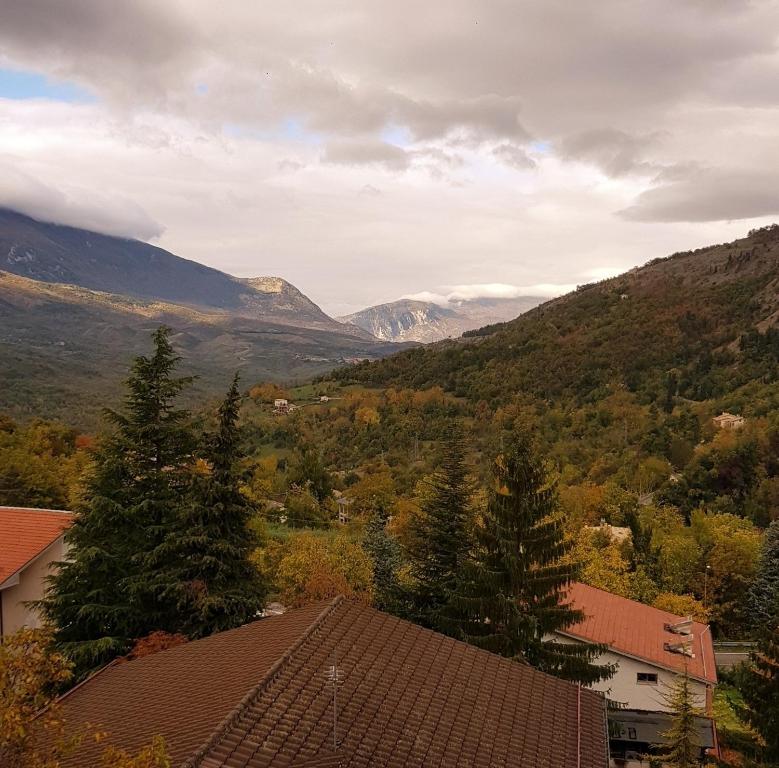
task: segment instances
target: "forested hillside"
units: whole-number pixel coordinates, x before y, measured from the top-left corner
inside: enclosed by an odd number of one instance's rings
[[[340,380],[383,386],[427,387],[437,385],[470,401],[507,402],[519,394],[557,401],[593,402],[620,388],[637,394],[642,401],[662,406],[675,396],[697,401],[726,394],[751,381],[771,382],[777,378],[778,336],[774,328],[779,308],[779,227],[774,226],[751,232],[745,239],[673,255],[612,279],[581,287],[574,293],[542,305],[511,322],[471,332],[462,340],[409,351],[378,363],[342,370]]]

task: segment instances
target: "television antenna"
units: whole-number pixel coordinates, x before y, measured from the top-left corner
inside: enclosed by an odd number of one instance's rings
[[[326,675],[327,681],[332,684],[333,708],[333,746],[336,751],[339,745],[337,732],[338,722],[338,712],[337,695],[338,685],[343,681],[344,675],[342,669],[338,666],[337,655],[335,651],[333,653],[333,664],[328,667]]]

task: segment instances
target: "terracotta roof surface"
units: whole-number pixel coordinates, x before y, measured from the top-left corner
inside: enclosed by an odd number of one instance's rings
[[[338,599],[287,613],[130,662],[111,666],[61,700],[67,721],[99,723],[116,745],[131,749],[149,741],[156,732],[165,736],[175,765],[202,768],[293,768],[343,766],[350,768],[421,766],[453,767],[604,768],[608,764],[604,699],[598,694],[348,600]],[[333,687],[328,674],[335,660],[338,669],[337,714],[339,749],[333,753]],[[88,765],[95,756],[81,752],[68,766]]]
[[[64,511],[7,507],[0,506],[0,586],[7,579],[40,555],[43,551],[57,539],[72,522],[72,514]]]
[[[674,624],[682,621],[683,617],[580,583],[572,583],[568,589],[568,597],[575,607],[583,611],[585,615],[585,620],[567,628],[563,633],[589,641],[607,644],[612,649],[675,671],[683,671],[686,665],[690,676],[715,684],[717,679],[712,637],[709,626],[698,622],[692,622],[692,657],[664,649],[664,644],[680,643],[685,637],[664,629],[665,624]]]
[[[64,697],[61,703],[68,721],[72,725],[87,723],[111,734],[111,743],[133,751],[145,746],[155,734],[164,737],[174,765],[178,765],[204,745],[223,719],[235,709],[251,689],[263,680],[273,666],[316,620],[329,603],[291,611],[129,662],[112,664]],[[103,746],[87,742],[84,749],[62,764],[68,767],[98,765]]]

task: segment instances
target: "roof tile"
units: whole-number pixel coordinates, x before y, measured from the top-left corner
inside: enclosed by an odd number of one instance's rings
[[[66,511],[30,508],[0,507],[0,584],[36,558],[60,536],[72,523],[72,513]]]
[[[354,602],[339,599],[294,611],[123,664],[114,664],[61,700],[67,721],[99,723],[117,745],[135,750],[158,732],[166,739],[175,765],[193,768],[293,768],[343,766],[350,768],[451,767],[606,768],[607,755],[604,701],[600,695]],[[337,730],[339,750],[333,751],[333,688],[327,673],[335,662],[339,671]],[[91,764],[96,755],[79,752],[65,768]]]
[[[679,643],[683,636],[664,630],[665,625],[677,623],[684,618],[582,583],[571,583],[567,595],[574,607],[584,612],[585,618],[580,622],[567,628],[564,633],[587,641],[606,644],[615,650],[674,671],[683,671],[686,666],[690,676],[715,684],[717,680],[712,636],[708,626],[697,621],[692,624],[692,649],[695,656],[691,657],[663,649],[665,643]]]

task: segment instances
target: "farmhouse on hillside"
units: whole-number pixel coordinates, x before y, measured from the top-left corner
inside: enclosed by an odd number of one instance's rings
[[[8,507],[0,507],[0,636],[11,634],[25,626],[34,628],[40,625],[41,618],[36,610],[26,603],[44,598],[47,577],[51,572],[51,564],[63,560],[67,551],[63,535],[72,522],[72,514],[66,511]]]
[[[164,737],[174,765],[179,768],[258,768],[332,766],[386,768],[413,766],[500,768],[515,766],[555,768],[606,768],[608,761],[606,713],[604,696],[347,599],[337,598],[268,618],[129,662],[112,664],[60,699],[63,717],[72,726],[97,722],[115,745],[134,752],[157,734]],[[63,764],[63,768],[95,764],[103,747],[89,740]]]

